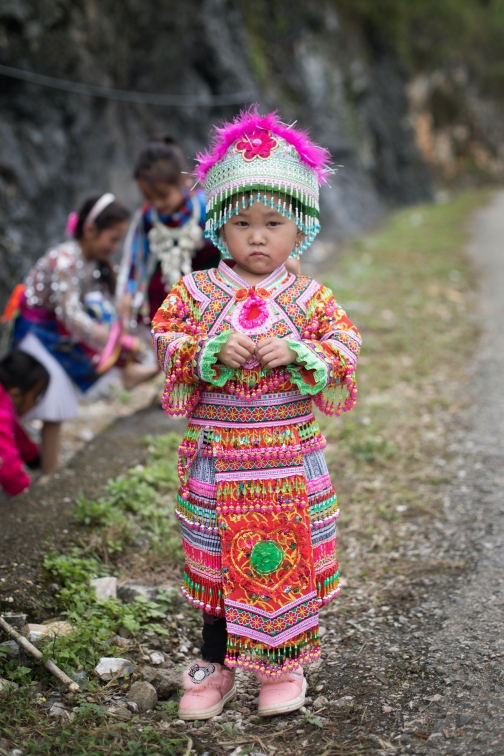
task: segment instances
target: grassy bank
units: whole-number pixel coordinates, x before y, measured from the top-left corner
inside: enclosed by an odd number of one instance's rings
[[[478,334],[474,275],[466,255],[470,214],[489,199],[488,191],[466,192],[448,203],[405,210],[394,215],[383,230],[353,243],[336,269],[324,277],[361,331],[364,344],[358,370],[359,395],[356,409],[336,422],[321,420],[328,443],[327,459],[341,500],[340,555],[345,580],[375,582],[376,601],[384,591],[384,577],[390,573],[404,575],[421,570],[460,569],[461,563],[420,558],[412,553],[409,541],[423,519],[442,517],[445,460],[452,455],[446,440],[456,418],[459,423],[467,400],[467,367]]]
[[[382,230],[353,242],[336,264],[319,276],[331,288],[363,334],[364,344],[359,370],[359,396],[357,409],[336,421],[320,418],[328,441],[327,458],[341,502],[340,555],[347,592],[326,610],[334,616],[350,612],[354,595],[360,591],[372,603],[400,600],[400,582],[412,572],[429,574],[433,570],[463,570],[464,563],[424,555],[410,547],[414,534],[443,517],[443,464],[451,453],[446,440],[454,422],[462,416],[465,397],[464,370],[477,334],[477,321],[473,314],[474,280],[465,252],[468,216],[488,199],[488,192],[462,194],[447,204],[409,209],[394,215]],[[116,600],[97,602],[87,587],[90,575],[155,574],[159,570],[178,578],[181,556],[173,510],[176,485],[176,435],[150,440],[148,465],[135,468],[109,484],[98,502],[78,498],[74,516],[89,527],[89,537],[64,554],[47,554],[48,580],[58,582],[62,617],[71,620],[78,632],[49,646],[47,651],[62,667],[87,673],[87,682],[80,692],[64,702],[75,718],[63,723],[50,715],[45,705],[57,687],[38,667],[0,658],[0,675],[23,685],[17,692],[0,693],[0,727],[2,737],[28,754],[97,754],[150,756],[154,754],[189,755],[193,744],[197,753],[218,753],[223,738],[263,751],[255,722],[236,732],[230,723],[211,722],[190,739],[183,728],[173,724],[176,704],[164,701],[154,712],[117,723],[107,712],[111,697],[123,694],[129,682],[119,681],[105,687],[94,679],[91,671],[99,655],[119,655],[141,662],[147,649],[156,649],[181,663],[190,658],[197,635],[197,615],[165,594],[158,605],[142,602],[126,605]],[[117,634],[130,635],[129,648],[117,644]],[[319,728],[321,721],[307,716],[306,727]],[[283,748],[281,735],[276,737],[275,746]]]

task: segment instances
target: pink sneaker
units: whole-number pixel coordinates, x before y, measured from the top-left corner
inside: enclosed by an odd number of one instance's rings
[[[271,679],[259,674],[256,675],[261,685],[258,704],[258,714],[265,717],[282,714],[297,710],[304,705],[307,686],[302,667],[298,667],[296,670],[286,673],[275,679]]]
[[[203,720],[211,718],[220,714],[226,703],[236,695],[235,678],[235,672],[219,664],[197,661],[183,674],[183,684],[185,691],[179,706],[179,718],[183,720]]]

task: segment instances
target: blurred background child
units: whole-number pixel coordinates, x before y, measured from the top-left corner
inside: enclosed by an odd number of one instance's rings
[[[30,271],[23,286],[17,287],[9,309],[15,313],[12,345],[23,349],[44,364],[50,375],[50,384],[42,401],[28,414],[28,419],[42,419],[41,452],[42,470],[47,473],[57,468],[61,422],[78,415],[78,392],[86,394],[114,364],[121,368],[124,387],[130,388],[155,374],[157,368],[141,364],[134,359],[139,347],[138,340],[122,336],[114,303],[116,279],[110,258],[118,248],[127,227],[130,213],[111,193],[86,200],[78,214],[71,214],[67,231],[72,239],[49,250]]]
[[[0,485],[8,495],[16,496],[31,485],[31,480],[24,467],[23,463],[32,468],[38,467],[40,461],[40,449],[29,437],[17,419],[33,408],[42,397],[49,384],[49,375],[45,367],[32,356],[20,350],[14,350],[0,361]]]
[[[186,163],[181,146],[172,136],[151,142],[141,153],[135,166],[134,177],[146,201],[142,208],[135,214],[126,238],[118,285],[118,301],[123,322],[133,329],[140,323],[150,327],[150,323],[171,288],[181,276],[193,271],[217,267],[220,257],[219,252],[214,245],[203,237],[206,216],[204,192],[200,189],[193,192],[189,189]]]

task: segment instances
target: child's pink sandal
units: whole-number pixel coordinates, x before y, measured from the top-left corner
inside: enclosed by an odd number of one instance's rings
[[[304,705],[307,686],[302,667],[298,667],[297,669],[286,673],[275,679],[271,679],[261,674],[256,675],[261,685],[258,704],[258,714],[263,717],[284,714],[298,709]]]
[[[192,664],[190,668],[183,674],[183,684],[185,692],[180,702],[179,709],[179,718],[187,721],[208,719],[221,713],[226,703],[236,695],[235,678],[235,671],[216,663],[211,663],[199,661]]]

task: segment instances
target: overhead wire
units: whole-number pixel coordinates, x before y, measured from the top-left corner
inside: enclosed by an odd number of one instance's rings
[[[138,103],[159,106],[184,107],[208,107],[241,104],[254,101],[257,97],[257,92],[251,90],[247,91],[216,95],[178,95],[147,93],[135,91],[121,90],[86,84],[64,80],[30,71],[0,64],[0,75],[24,81],[33,84],[79,95],[131,103]]]

